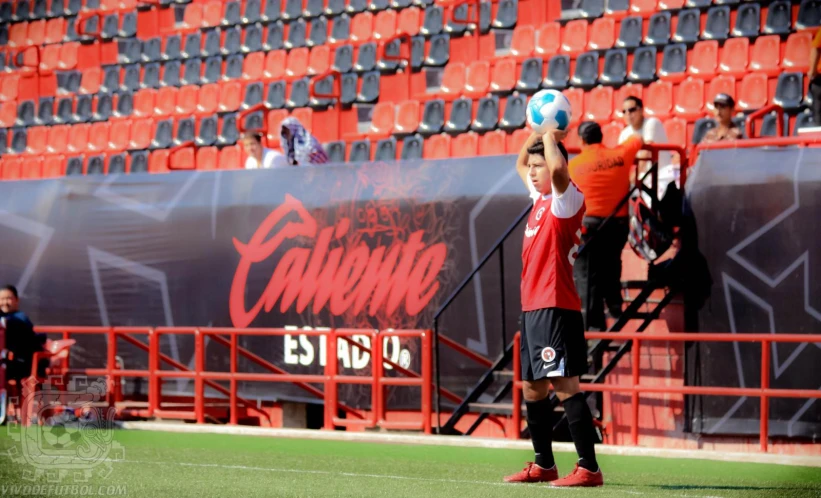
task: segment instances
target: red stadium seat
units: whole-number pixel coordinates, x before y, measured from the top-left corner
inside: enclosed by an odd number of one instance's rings
[[[64,18],[55,18],[47,21],[46,32],[44,42],[48,44],[60,43],[64,40],[66,32],[66,22]]]
[[[146,89],[134,93],[133,100],[133,117],[143,117],[150,116],[154,114],[155,103],[157,90],[151,89]]]
[[[479,141],[479,135],[474,132],[468,132],[456,136],[453,140],[451,147],[451,157],[461,158],[466,157],[474,157],[478,155]]]
[[[46,152],[52,154],[62,154],[67,150],[68,138],[70,127],[69,125],[56,125],[48,127],[48,139]]]
[[[43,18],[43,20],[30,21],[27,32],[28,44],[38,46],[43,45],[45,39],[46,33],[46,22]]]
[[[43,157],[24,157],[22,161],[20,179],[38,179],[42,177],[42,173]]]
[[[92,124],[89,129],[89,134],[87,150],[94,152],[101,152],[108,149],[110,130],[110,122],[97,122]]]
[[[585,112],[585,120],[595,121],[601,124],[606,123],[610,121],[613,113],[613,88],[608,86],[599,86],[591,90],[585,94],[585,102],[584,106]]]
[[[350,41],[357,44],[365,43],[371,40],[373,32],[374,16],[369,12],[364,12],[354,16],[351,21],[350,34]]]
[[[65,175],[65,157],[61,155],[55,155],[51,156],[47,156],[44,158],[41,175],[42,178],[51,178],[60,177]]]
[[[27,133],[27,138],[26,153],[41,155],[47,148],[48,127],[44,126],[36,126],[28,128]]]
[[[680,146],[686,149],[688,145],[688,124],[686,120],[682,118],[671,118],[664,122],[665,131],[668,139],[668,143]],[[674,156],[678,156],[678,153],[673,153]]]
[[[412,36],[416,36],[419,32],[421,25],[422,18],[420,9],[415,7],[403,8],[399,13],[399,17],[397,23],[397,32],[411,35]]]
[[[767,75],[763,73],[748,73],[742,80],[739,88],[738,109],[746,111],[755,110],[765,106],[768,101],[768,82]]]
[[[49,73],[59,67],[60,47],[59,45],[56,44],[52,45],[47,45],[40,48],[40,58],[39,69],[41,74]]]
[[[631,15],[640,15],[644,17],[649,17],[657,11],[657,0],[631,0],[631,8],[630,6]]]
[[[240,169],[242,168],[241,159],[241,151],[240,146],[233,146],[225,147],[220,150],[218,161],[219,169],[225,170]]]
[[[58,66],[61,69],[67,70],[76,68],[78,63],[78,59],[79,43],[74,42],[61,45],[60,50],[60,58]]]
[[[9,156],[2,158],[2,162],[0,162],[0,176],[4,180],[19,180],[21,176],[22,158],[18,157],[12,157]]]
[[[5,102],[0,102],[0,127],[7,128],[14,127],[17,116],[17,105],[16,101],[7,101]],[[4,149],[6,144],[2,144]]]
[[[506,152],[506,146],[507,136],[502,130],[496,130],[482,135],[479,141],[479,156],[487,156],[504,155]]]
[[[331,58],[330,47],[327,45],[321,45],[313,48],[310,53],[308,64],[307,73],[311,75],[321,74],[326,73],[330,66],[330,56]]]
[[[617,146],[620,134],[626,124],[620,121],[612,121],[602,126],[603,141],[602,142],[606,147],[613,148]]]
[[[265,66],[265,52],[254,52],[246,55],[243,61],[242,79],[256,81],[262,80]]]
[[[508,154],[518,154],[533,131],[528,128],[523,129],[519,129],[513,132],[508,138],[506,146],[506,150]]]
[[[265,69],[263,74],[266,79],[275,80],[284,79],[286,64],[288,53],[284,50],[275,50],[267,53],[265,63]]]
[[[584,52],[588,44],[588,21],[585,19],[571,20],[565,25],[562,37],[561,52],[572,56],[576,56]]]
[[[288,111],[283,109],[279,109],[275,110],[271,110],[267,116],[267,142],[269,147],[279,147],[280,141],[280,137],[279,133],[281,124],[284,119],[288,117]]]
[[[395,10],[381,10],[376,16],[373,23],[373,39],[376,41],[383,41],[396,35],[397,31],[397,15]]]
[[[242,85],[238,80],[219,84],[220,90],[220,96],[218,110],[220,112],[232,112],[238,110],[242,102]]]
[[[190,115],[195,113],[199,100],[199,87],[194,85],[188,85],[180,88],[177,94],[176,108],[175,109],[176,114],[185,115]]]
[[[381,102],[376,104],[373,108],[370,128],[366,134],[369,139],[376,140],[389,137],[393,132],[395,124],[396,109],[394,103],[390,102]]]
[[[685,3],[685,0],[659,0],[657,5],[658,10],[672,10],[684,8],[683,7]]]
[[[180,89],[173,87],[164,87],[159,89],[157,93],[154,112],[156,116],[165,117],[169,116],[175,113],[176,108],[177,96]]]
[[[131,129],[129,148],[135,150],[147,149],[149,146],[153,137],[154,127],[154,121],[150,118],[141,118],[133,121]]]
[[[477,99],[487,94],[490,86],[490,64],[488,61],[478,60],[471,63],[467,68],[465,77],[464,94],[471,98]]]
[[[98,93],[102,82],[102,70],[99,66],[86,69],[82,72],[81,86],[78,93],[83,94],[94,94]]]
[[[288,52],[285,74],[286,78],[292,80],[299,79],[305,76],[308,68],[309,48],[303,47],[301,48],[295,48]]]
[[[215,147],[208,146],[197,149],[196,154],[196,168],[199,170],[214,170],[218,169],[218,162],[219,150]]]
[[[205,3],[203,7],[202,24],[203,27],[212,27],[219,26],[223,18],[223,4],[219,1]]]
[[[615,19],[611,17],[602,17],[594,20],[590,29],[590,34],[588,46],[588,50],[605,50],[613,47],[616,39],[616,28]]]
[[[452,62],[445,66],[442,77],[442,81],[439,93],[434,95],[448,100],[452,100],[460,97],[464,89],[466,81],[466,71],[465,64],[460,62]]]
[[[149,157],[148,172],[153,173],[167,173],[169,170],[168,166],[170,154],[170,149],[164,149],[162,150],[156,150],[151,152]]]
[[[490,91],[494,93],[507,93],[511,92],[516,84],[517,78],[517,67],[516,60],[512,58],[498,59],[494,64],[490,86]]]
[[[567,97],[571,104],[572,113],[571,120],[571,124],[579,123],[582,119],[584,112],[584,90],[580,88],[569,88],[561,92]]]
[[[704,112],[704,80],[689,78],[678,85],[675,102],[675,114],[686,119],[693,121],[698,118],[703,116]]]
[[[415,133],[419,126],[420,116],[420,105],[418,101],[414,100],[407,100],[400,103],[398,106],[394,130],[398,134],[402,135]]]
[[[186,30],[190,30],[199,29],[203,24],[203,14],[204,6],[218,4],[218,2],[209,2],[208,4],[196,3],[190,3],[185,6],[181,29]]]
[[[18,93],[20,82],[20,74],[10,74],[8,75],[0,76],[0,97],[0,101],[17,101]]]
[[[781,43],[779,35],[771,35],[767,36],[762,36],[757,38],[752,48],[750,57],[749,70],[764,73],[771,77],[775,77],[782,72],[780,65],[780,57]]]
[[[450,157],[451,141],[451,137],[444,134],[434,135],[425,140],[423,148],[423,157],[426,159],[445,159]]]
[[[216,113],[219,105],[221,88],[219,84],[211,84],[200,86],[199,99],[197,107],[197,113],[201,115],[208,115]]]
[[[86,123],[72,125],[69,130],[67,149],[67,152],[74,153],[81,153],[86,151],[88,145],[90,125]]]
[[[28,44],[27,31],[28,26],[26,22],[20,22],[18,23],[12,23],[8,29],[8,46],[14,48],[18,48],[26,46]]]
[[[790,34],[785,44],[782,64],[785,70],[794,71],[807,72],[809,65],[809,56],[811,49],[813,38],[811,31],[803,31]]]
[[[729,74],[737,78],[741,78],[748,72],[749,50],[749,38],[731,38],[727,40],[722,48],[719,60],[719,72],[723,74]]]
[[[534,26],[526,25],[524,26],[517,26],[514,30],[512,36],[510,50],[511,55],[515,57],[519,60],[522,60],[532,56],[535,49],[536,30]]]
[[[562,26],[557,22],[550,22],[542,26],[537,30],[536,35],[535,54],[544,58],[548,58],[553,55],[557,54],[561,46],[562,32]]]
[[[121,120],[113,121],[111,125],[109,140],[109,149],[116,151],[120,151],[128,149],[131,132],[131,120],[127,119],[123,119]]]
[[[722,93],[729,95],[735,99],[736,89],[736,81],[732,76],[726,75],[719,75],[712,79],[707,86],[705,97],[705,103],[707,108],[711,110],[713,109],[713,102],[717,94]]]
[[[582,147],[582,143],[580,138],[578,134],[578,128],[574,127],[570,129],[563,143],[568,148],[573,149],[577,149]]]
[[[715,76],[718,66],[719,43],[715,40],[707,40],[696,43],[689,55],[688,75],[709,80]]]
[[[645,110],[648,115],[656,117],[663,120],[668,118],[672,114],[673,102],[673,87],[672,83],[664,81],[656,81],[648,86],[645,92],[645,96],[644,100]]]

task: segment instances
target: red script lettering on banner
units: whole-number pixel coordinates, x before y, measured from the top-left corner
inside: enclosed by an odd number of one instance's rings
[[[352,249],[337,247],[329,250],[331,241],[341,239],[350,229],[350,219],[342,218],[335,226],[322,229],[317,236],[317,223],[299,200],[286,194],[284,203],[270,213],[246,244],[234,238],[234,246],[241,257],[230,288],[229,307],[233,325],[240,328],[249,326],[263,309],[269,313],[280,299],[280,312],[285,312],[296,302],[296,312],[303,312],[313,299],[313,312],[317,313],[328,304],[331,314],[339,316],[351,309],[358,315],[368,302],[368,314],[373,317],[384,304],[387,314],[395,312],[404,298],[406,312],[412,316],[423,310],[439,289],[438,275],[446,259],[447,249],[445,243],[438,243],[426,248],[422,241],[423,230],[413,232],[406,241],[371,249],[363,243]],[[265,261],[287,240],[299,237],[314,238],[313,247],[294,247],[286,251],[275,267],[272,276],[258,300],[250,309],[246,309],[245,294],[249,274],[253,264]],[[270,233],[290,213],[296,213],[301,221],[287,221],[277,232]]]

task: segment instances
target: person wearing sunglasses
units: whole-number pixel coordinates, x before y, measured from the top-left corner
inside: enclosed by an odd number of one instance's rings
[[[619,144],[624,144],[631,136],[639,136],[646,143],[654,143],[661,144],[668,143],[665,128],[659,119],[654,117],[645,117],[643,101],[635,96],[629,96],[623,101],[622,114],[627,126],[622,131],[619,137]],[[679,171],[678,166],[673,164],[672,156],[670,152],[663,151],[658,153],[658,185],[659,199],[663,196],[669,183],[673,181],[678,182]],[[652,156],[649,151],[642,150],[636,155],[637,159],[649,160]],[[639,171],[641,175],[649,166],[649,161],[645,161]]]
[[[726,140],[736,140],[742,138],[741,131],[732,120],[735,110],[735,103],[733,98],[729,94],[720,93],[715,96],[714,101],[714,112],[717,125],[705,134],[700,143],[708,143]]]

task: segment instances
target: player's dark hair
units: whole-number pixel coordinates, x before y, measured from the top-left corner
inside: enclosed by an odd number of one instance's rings
[[[259,143],[261,143],[262,139],[262,134],[256,131],[246,131],[242,133],[241,139],[245,139],[249,138],[254,140]]]
[[[545,158],[545,151],[544,144],[542,140],[538,140],[527,149],[527,153],[540,156]],[[566,149],[560,141],[557,145],[560,152],[564,158],[567,163],[569,157]]]
[[[631,101],[639,108],[643,109],[643,101],[639,97],[633,96],[632,95],[627,97],[624,100],[624,102]]]
[[[6,284],[8,285],[3,286],[0,290],[7,290],[11,292],[16,299],[19,297],[18,292],[15,286],[10,284]]]
[[[600,126],[598,123],[591,121],[585,121],[579,125],[578,132],[580,137],[585,144],[590,145],[600,144],[603,140],[603,134]]]

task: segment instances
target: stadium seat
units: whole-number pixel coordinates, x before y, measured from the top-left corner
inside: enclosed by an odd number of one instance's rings
[[[479,135],[473,132],[467,132],[469,133],[464,133],[457,136],[452,140],[451,151],[451,157],[460,158],[477,156],[479,148]]]
[[[444,100],[439,99],[437,100],[432,100],[425,103],[421,121],[417,132],[425,137],[436,134],[441,132],[444,125],[445,115],[445,104]]]
[[[780,60],[780,53],[781,43],[779,35],[762,36],[757,38],[752,48],[750,58],[749,68],[751,71],[762,72],[773,78],[781,73]]]
[[[424,159],[446,159],[450,157],[451,141],[451,136],[443,134],[438,134],[426,138],[424,142],[423,155]]]
[[[353,67],[354,71],[361,73],[371,71],[376,67],[377,47],[376,42],[371,42],[360,45],[358,48],[356,61]]]
[[[728,38],[730,29],[730,6],[722,5],[724,6],[715,6],[710,8],[707,13],[706,24],[700,38],[707,40],[724,40]]]
[[[688,124],[686,120],[682,118],[676,117],[667,120],[663,123],[668,140],[669,143],[686,148],[687,146],[687,132]]]
[[[263,49],[267,51],[274,51],[284,49],[284,24],[280,21],[271,23],[267,26],[263,43]]]
[[[130,64],[123,67],[123,80],[120,89],[126,91],[135,91],[139,89],[141,85],[141,75],[140,66],[137,64]]]
[[[396,11],[390,10],[382,10],[377,13],[374,19],[373,35],[373,39],[377,41],[383,41],[393,37],[397,34],[397,15]]]
[[[795,25],[795,30],[803,30],[818,27],[821,23],[821,0],[802,0],[799,9]]]
[[[777,118],[776,111],[772,111],[763,117],[760,123],[760,129],[757,135],[760,137],[773,137],[778,135]],[[783,114],[783,123],[782,136],[788,136],[789,132],[788,127],[788,116]]]
[[[519,60],[523,60],[531,57],[535,50],[536,31],[534,26],[526,25],[528,26],[519,26],[513,30],[510,46],[510,54]]]
[[[154,127],[153,138],[149,146],[150,149],[165,149],[170,147],[173,142],[173,119],[164,119],[156,122]]]
[[[200,87],[199,98],[197,109],[198,114],[205,114],[209,115],[217,112],[220,100],[221,89],[219,84],[208,84]]]
[[[399,11],[399,16],[397,22],[397,32],[407,34],[411,36],[415,36],[419,34],[421,26],[422,11],[414,6],[409,8],[404,8]]]
[[[370,140],[358,140],[351,143],[348,159],[348,162],[353,163],[370,162]]]
[[[234,169],[238,169],[242,167],[241,160],[241,150],[239,146],[228,146],[219,150],[218,161],[219,168],[229,170]]]
[[[78,123],[90,121],[92,115],[93,101],[93,96],[89,95],[78,95],[75,99],[75,109],[73,121]]]
[[[369,12],[364,12],[355,15],[351,20],[350,29],[350,41],[355,44],[369,42],[373,34],[374,15]]]
[[[55,114],[53,119],[55,123],[61,124],[66,123],[71,123],[74,119],[74,99],[71,97],[65,97],[58,100],[57,107],[57,111]]]
[[[470,126],[471,131],[482,133],[495,130],[498,124],[499,114],[499,109],[498,96],[482,97],[478,102],[476,116]]]
[[[615,44],[616,38],[615,23],[615,19],[611,17],[602,17],[593,21],[590,30],[590,35],[587,48],[590,50],[606,50],[612,48]]]
[[[35,124],[40,125],[51,125],[54,114],[54,97],[40,97],[37,108],[37,113],[34,120]]]
[[[118,62],[122,64],[130,64],[140,62],[142,55],[142,44],[140,40],[134,38],[132,39],[118,40],[117,44],[118,46]]]
[[[569,85],[570,71],[570,57],[566,55],[554,55],[548,62],[547,74],[542,84],[543,88],[561,90],[565,88]]]
[[[738,79],[743,78],[748,72],[749,50],[749,39],[745,38],[732,38],[727,40],[721,50],[719,61],[719,73],[731,75]]]
[[[499,123],[499,128],[506,131],[514,131],[522,128],[525,126],[526,118],[526,106],[527,100],[524,95],[514,95],[507,98],[506,104],[503,116]]]
[[[159,37],[155,37],[142,42],[141,57],[142,62],[155,62],[163,60],[164,56],[162,45],[164,41]],[[179,42],[179,35],[175,35],[173,38]],[[171,37],[169,37],[165,43],[169,43]]]
[[[790,34],[785,44],[782,65],[785,70],[792,71],[806,72],[808,69],[810,51],[812,46],[813,37],[812,32],[804,31]]]
[[[240,22],[243,24],[251,24],[259,22],[262,20],[261,13],[262,15],[262,4],[261,0],[248,0],[244,3],[244,7],[242,10],[242,14]]]
[[[671,44],[664,47],[662,64],[659,73],[659,78],[676,83],[683,81],[686,75],[687,65],[687,46],[684,44]]]
[[[195,137],[195,118],[191,117],[178,119],[175,125],[174,142],[173,140],[174,146],[193,141]],[[248,127],[252,129],[254,127]]]
[[[27,138],[25,152],[28,154],[39,155],[43,154],[47,146],[48,127],[42,126],[29,127],[27,131]],[[95,123],[95,126],[103,125],[108,127],[108,123]],[[106,142],[107,140],[107,132],[106,134]]]
[[[28,100],[18,103],[17,112],[16,126],[28,127],[34,124],[36,112],[34,101]]]
[[[42,173],[42,178],[53,178],[63,176],[65,175],[65,157],[61,155],[57,155],[53,156],[47,156],[43,158]]]
[[[793,135],[798,135],[800,130],[806,128],[812,127],[816,127],[818,125],[814,122],[812,114],[810,110],[805,110],[797,115],[796,118],[793,130]]]
[[[442,66],[448,63],[450,56],[450,37],[446,34],[442,34],[431,37],[430,45],[430,49],[427,56],[424,60],[424,66]]]
[[[180,86],[181,66],[181,62],[178,60],[172,60],[165,63],[162,68],[162,75],[161,86]]]
[[[600,18],[604,15],[606,0],[582,0],[578,7],[580,11],[581,16],[585,18]]]
[[[302,78],[292,82],[290,86],[290,91],[285,104],[286,108],[291,109],[304,107],[308,106],[310,97],[309,88],[310,82],[310,78]],[[236,108],[232,109],[225,109],[228,110],[236,110]]]
[[[750,111],[758,109],[765,106],[768,100],[768,86],[766,74],[753,72],[745,75],[741,81],[739,88],[738,109],[745,111]]]
[[[302,17],[310,19],[320,16],[324,13],[325,7],[325,0],[306,0],[302,13]]]
[[[467,132],[470,126],[472,119],[472,100],[467,98],[461,98],[456,100],[451,104],[449,116],[444,126],[444,131],[452,135],[456,135]]]
[[[425,9],[423,22],[418,32],[424,36],[429,37],[442,33],[444,22],[444,10],[442,6],[436,5],[431,5]]]
[[[420,111],[419,102],[415,100],[407,100],[399,103],[397,107],[394,130],[394,134],[401,136],[407,135],[415,133],[419,126]]]
[[[569,21],[565,26],[562,38],[561,49],[561,53],[576,56],[581,54],[585,51],[588,44],[588,21],[583,19]]]
[[[543,77],[543,66],[542,59],[538,57],[534,57],[523,61],[522,66],[521,73],[515,85],[515,90],[521,92],[532,94],[539,90]]]
[[[66,176],[80,175],[84,175],[84,158],[81,156],[76,156],[68,159],[66,166],[65,172]]]
[[[200,57],[203,51],[202,36],[200,32],[193,32],[195,33],[190,33],[186,36],[181,55],[184,58]],[[212,32],[216,32],[214,29]],[[206,32],[206,37],[208,36]]]
[[[333,65],[331,67],[332,69],[341,73],[346,73],[353,70],[353,54],[354,50],[352,45],[340,45],[335,48]]]
[[[736,20],[731,35],[737,37],[753,37],[758,36],[760,29],[760,4],[749,2],[739,6],[736,12]]]
[[[646,47],[642,46],[635,50],[633,57],[633,64],[628,76],[628,80],[635,83],[649,83],[655,80],[656,76],[656,62],[657,52],[655,47]]]
[[[221,117],[220,130],[217,139],[217,145],[232,145],[236,143],[239,138],[239,134],[237,126],[237,116],[236,113],[226,114]]]
[[[660,10],[678,10],[684,8],[685,0],[659,0],[657,8]]]
[[[787,72],[779,75],[775,92],[772,102],[780,106],[788,113],[798,111],[802,105],[804,93],[804,74],[799,72]]]
[[[685,119],[692,121],[704,115],[704,80],[689,78],[678,85],[676,93],[675,104],[674,110],[676,115]]]
[[[346,73],[341,76],[341,93],[340,102],[344,105],[349,105],[356,101],[358,94],[358,83],[359,79],[357,73]]]
[[[781,35],[790,33],[792,29],[792,22],[791,5],[789,0],[778,0],[771,3],[767,7],[767,15],[763,31],[764,34],[776,34]]]
[[[209,146],[216,143],[217,137],[218,119],[216,115],[202,117],[197,124],[195,143],[198,147]]]
[[[307,45],[307,25],[304,19],[298,19],[288,24],[288,36],[284,43],[284,48],[287,50],[304,47]]]
[[[281,16],[281,0],[262,0],[262,8],[260,16],[260,20],[264,22],[269,22],[278,21]]]
[[[492,23],[492,27],[496,29],[508,29],[512,28],[517,24],[518,14],[518,0],[499,0],[497,5],[496,16]]]
[[[719,43],[714,40],[701,41],[696,43],[691,50],[687,72],[691,76],[709,80],[716,76],[718,65]]]
[[[504,155],[506,152],[506,144],[507,136],[502,130],[498,130],[486,133],[479,138],[478,151],[478,155],[483,156],[491,156]]]
[[[301,17],[303,8],[303,0],[280,0],[284,4],[283,9],[281,15],[282,19],[289,21],[297,19]]]
[[[250,83],[245,86],[241,107],[244,110],[254,106],[263,102],[263,97],[264,93],[263,84],[260,80],[255,82]]]
[[[663,46],[670,42],[671,36],[671,12],[663,11],[655,13],[651,16],[648,22],[648,29],[647,34],[644,38],[644,45],[650,45]]]
[[[598,52],[590,51],[578,56],[574,73],[570,80],[570,84],[575,87],[579,87],[589,89],[597,85],[599,74],[599,57]]]
[[[454,35],[462,35],[466,32],[468,25],[467,21],[469,13],[470,5],[466,3],[462,3],[448,8],[445,18],[447,21],[444,26],[444,32]]]
[[[292,81],[303,78],[306,75],[308,67],[309,49],[303,47],[291,50],[287,54],[287,61],[285,67],[285,78]]]
[[[611,120],[613,112],[613,88],[608,86],[599,86],[588,91],[585,95],[585,102],[584,106],[585,112],[584,119],[597,122],[603,125]]]
[[[224,4],[223,16],[220,23],[224,26],[234,26],[239,24],[242,22],[241,5],[239,1],[233,0],[235,1],[229,1]]]
[[[571,124],[576,124],[580,122],[584,113],[584,91],[580,88],[569,88],[561,92],[567,97],[570,102],[572,111]]]
[[[695,123],[693,129],[692,142],[693,146],[699,144],[708,131],[716,127],[717,125],[716,121],[711,118],[699,118]]]
[[[489,84],[489,91],[495,94],[506,94],[512,92],[517,82],[516,71],[517,64],[515,58],[506,58],[502,59],[498,59],[493,66]],[[481,61],[474,61],[468,69],[465,93],[474,98],[479,98],[486,94],[488,90],[488,86],[483,86],[485,82],[483,81],[484,73],[478,65]]]
[[[657,6],[657,0],[631,0],[631,5],[630,10],[632,14],[641,15],[646,17],[651,15],[656,12]]]
[[[423,155],[423,149],[424,139],[419,135],[411,135],[404,138],[401,152],[400,159],[405,160],[421,159]]]
[[[110,94],[101,94],[95,96],[92,105],[91,121],[106,121],[110,119],[113,113],[113,106],[114,95]],[[129,92],[123,92],[118,95],[118,101],[127,102],[132,94]]]
[[[263,33],[264,27],[260,24],[251,24],[253,25],[246,26],[243,31],[243,39],[239,50],[244,53],[255,52],[261,52],[263,49]]]
[[[309,35],[306,43],[308,47],[318,47],[323,45],[327,42],[328,36],[328,28],[327,19],[323,17],[317,17],[312,19],[310,23]]]
[[[390,137],[377,141],[374,153],[374,161],[378,161],[387,162],[396,160],[396,138]]]
[[[159,88],[161,85],[161,67],[159,62],[153,62],[149,63],[143,63],[143,76],[140,85],[140,89],[153,88]]]
[[[645,111],[647,115],[656,117],[661,120],[667,119],[672,114],[673,108],[673,84],[667,81],[656,81],[648,86],[645,92]],[[703,99],[703,94],[698,98]]]
[[[465,86],[466,78],[466,68],[464,63],[451,63],[444,67],[440,89],[436,96],[443,98],[446,100],[452,100],[461,96]]]
[[[544,58],[547,58],[556,54],[561,46],[562,30],[562,26],[557,22],[549,22],[537,29],[536,33],[535,54]]]
[[[705,95],[705,104],[708,109],[713,110],[713,102],[716,95],[722,93],[729,95],[735,99],[736,89],[736,81],[732,76],[726,75],[719,75],[709,81]]]
[[[393,102],[381,102],[373,106],[370,126],[366,134],[369,139],[374,140],[388,137],[394,132],[396,108]]]
[[[673,41],[677,43],[695,43],[701,35],[701,12],[697,9],[687,9],[678,12],[678,23],[676,27],[676,31],[673,35]]]

